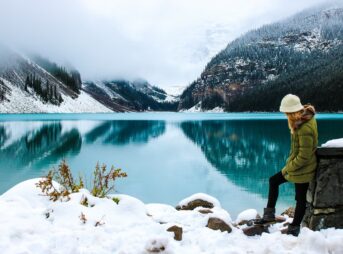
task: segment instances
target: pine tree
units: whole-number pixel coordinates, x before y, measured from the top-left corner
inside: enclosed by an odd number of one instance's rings
[[[2,80],[0,80],[0,101],[3,101],[4,99],[4,92],[5,94],[4,87],[3,89],[4,84]]]
[[[57,86],[55,84],[54,89],[54,98],[57,98]]]

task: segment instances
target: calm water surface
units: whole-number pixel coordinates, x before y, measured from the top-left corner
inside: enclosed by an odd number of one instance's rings
[[[75,174],[83,174],[89,183],[94,166],[98,162],[119,167],[128,173],[128,178],[116,182],[116,192],[132,195],[148,203],[162,202],[175,205],[182,199],[194,193],[204,192],[217,197],[234,218],[241,211],[248,208],[254,208],[261,211],[266,202],[268,187],[268,178],[283,167],[289,151],[290,140],[286,117],[281,114],[213,114],[199,113],[195,114],[177,113],[126,113],[122,114],[50,114],[0,115],[0,194],[4,192],[19,182],[27,179],[43,176],[51,167],[56,167],[61,160],[65,158]],[[343,114],[317,114],[320,145],[329,139],[343,137]],[[293,184],[286,184],[281,188],[278,206],[279,211],[295,203]]]

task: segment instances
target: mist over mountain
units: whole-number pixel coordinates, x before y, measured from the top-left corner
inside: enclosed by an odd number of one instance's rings
[[[85,80],[101,80],[122,79],[131,81],[137,78],[142,78],[148,80],[150,84],[160,87],[164,89],[170,86],[185,86],[197,78],[209,60],[230,42],[247,31],[289,16],[303,9],[324,2],[328,0],[260,0],[256,1],[246,0],[237,1],[229,0],[163,0],[148,0],[144,1],[130,0],[102,0],[92,1],[84,0],[80,1],[60,0],[1,0],[0,5],[1,12],[0,19],[0,41],[24,52],[35,52],[63,66],[69,63],[77,69]]]
[[[150,85],[147,81],[140,79],[132,82],[127,80],[95,81],[83,81],[80,73],[74,68],[59,65],[41,56],[33,55],[27,56],[10,49],[3,46],[0,49],[0,113],[17,113],[60,112],[64,113],[75,112],[111,112],[144,111],[149,110],[162,111],[176,111],[178,103],[177,96],[167,95],[165,91],[155,86]]]
[[[83,75],[79,65],[73,63],[61,64],[61,58],[75,59],[75,53],[67,50],[58,57],[49,60],[45,45],[41,47],[40,56],[11,49],[5,46],[0,46],[0,111],[16,113],[23,112],[109,112],[146,111],[193,111],[212,110],[217,112],[226,111],[277,111],[279,102],[286,93],[294,93],[299,95],[304,103],[311,102],[321,111],[341,111],[343,55],[343,11],[342,2],[336,2],[307,9],[283,20],[256,28],[231,41],[232,29],[227,22],[201,22],[192,28],[186,27],[190,32],[182,36],[184,40],[180,45],[177,39],[171,60],[176,61],[183,71],[190,72],[190,63],[197,65],[206,62],[210,55],[214,55],[197,79],[187,87],[175,83],[164,90],[159,83],[150,80],[133,66],[126,74],[119,75],[118,69],[129,63],[140,63],[142,69],[152,67],[147,63],[151,60],[147,54],[145,59],[147,64],[135,61],[129,54],[112,57],[114,62],[106,65],[106,52],[98,51],[91,65],[96,63],[98,57],[103,57],[103,63],[112,70],[112,74],[104,75],[102,64],[92,69],[98,78]],[[154,61],[153,71],[168,78],[177,76],[172,67],[167,69],[167,73],[161,72],[159,61]],[[146,40],[143,45],[151,50],[157,45]],[[120,60],[123,56],[125,60],[113,68],[113,63]],[[171,53],[166,43],[162,50]],[[75,45],[72,50],[77,51],[80,49]],[[219,46],[224,48],[217,54]],[[102,45],[93,45],[96,49]],[[159,58],[166,58],[162,53]],[[28,48],[31,43],[28,39]],[[14,43],[13,48],[18,44]]]

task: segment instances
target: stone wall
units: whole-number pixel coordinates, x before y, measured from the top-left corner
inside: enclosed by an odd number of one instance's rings
[[[318,166],[315,179],[310,184],[309,190],[307,194],[307,200],[308,204],[305,216],[303,222],[303,224],[313,230],[318,230],[332,227],[339,228],[343,228],[343,148],[317,148]]]

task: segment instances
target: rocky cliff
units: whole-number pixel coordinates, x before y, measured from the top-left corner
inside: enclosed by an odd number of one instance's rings
[[[308,205],[304,221],[305,225],[314,230],[318,230],[332,227],[339,228],[343,228],[343,148],[318,148],[317,153],[319,162],[315,179],[311,182],[307,197]]]

